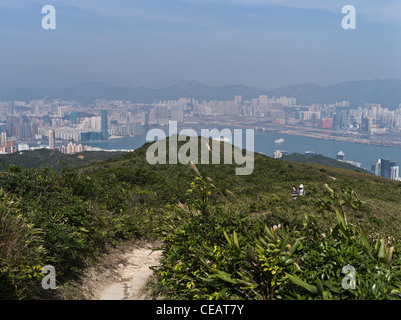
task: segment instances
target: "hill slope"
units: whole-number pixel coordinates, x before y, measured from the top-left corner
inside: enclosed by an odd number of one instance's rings
[[[370,173],[369,172],[365,170],[344,162],[343,162],[318,154],[312,156],[308,156],[303,154],[298,153],[294,153],[282,157],[281,160],[284,161],[294,162],[301,163],[311,163],[323,165],[331,167],[340,168],[350,170],[354,170],[366,173]]]
[[[130,205],[143,203],[150,207],[161,206],[160,215],[153,215],[152,220],[163,217],[158,225],[163,241],[163,258],[156,274],[158,281],[153,285],[166,297],[172,299],[389,299],[398,298],[400,276],[398,272],[401,259],[399,242],[401,231],[401,183],[361,172],[306,163],[294,163],[272,159],[256,153],[254,172],[248,176],[235,176],[235,165],[197,165],[196,169],[186,165],[149,165],[144,157],[149,144],[133,153],[80,169],[80,174],[98,182],[109,198],[119,197],[115,203],[123,204],[127,197],[109,191],[116,187],[120,190],[141,189],[128,200]],[[341,270],[346,265],[351,265],[357,269],[359,290],[349,291],[343,289]],[[307,193],[293,201],[290,193],[291,185],[303,183]],[[380,290],[371,290],[372,283],[378,286]],[[384,273],[394,276],[385,278]],[[396,240],[389,240],[389,234]],[[121,206],[123,212],[127,207]]]
[[[235,176],[237,164],[169,165],[147,163],[146,154],[152,143],[148,143],[135,151],[98,162],[92,162],[83,167],[66,169],[58,176],[47,170],[21,170],[14,167],[0,175],[0,269],[0,298],[44,297],[37,278],[40,266],[51,264],[56,268],[61,294],[65,296],[64,286],[80,272],[87,261],[96,261],[110,246],[122,241],[135,240],[162,240],[163,258],[156,274],[155,290],[167,298],[182,299],[316,299],[320,298],[357,299],[399,298],[401,278],[399,271],[401,260],[399,240],[401,235],[401,183],[361,172],[307,163],[295,163],[273,159],[260,154],[254,154],[254,170],[251,175]],[[341,287],[341,267],[352,264],[358,271],[360,290],[344,291]],[[291,196],[291,185],[305,184],[306,194],[294,200]],[[198,138],[198,147],[211,141]],[[371,290],[372,282],[377,286],[377,290]],[[178,143],[180,149],[185,142]]]
[[[5,171],[7,166],[12,165],[17,165],[24,169],[38,169],[47,167],[52,169],[56,172],[60,172],[61,168],[62,168],[61,161],[67,164],[71,167],[82,166],[94,162],[102,161],[111,157],[121,156],[122,152],[99,152],[95,151],[78,153],[73,155],[66,155],[56,150],[44,149],[38,149],[40,150],[23,151],[6,155],[0,155],[0,164],[4,164],[0,167],[0,171]]]
[[[312,203],[305,203],[305,207],[295,205],[291,200],[290,193],[292,185],[304,184],[307,191],[314,200],[324,196],[325,192],[324,187],[326,183],[338,190],[345,188],[352,188],[366,203],[366,214],[362,216],[351,216],[350,219],[357,219],[364,223],[370,228],[378,230],[383,228],[388,232],[401,235],[401,183],[373,175],[350,165],[341,164],[342,168],[327,166],[337,164],[337,161],[321,156],[316,156],[315,160],[325,164],[303,163],[296,163],[273,159],[255,152],[254,157],[255,161],[253,174],[246,176],[239,176],[235,175],[236,164],[226,165],[196,165],[202,175],[212,178],[218,188],[227,195],[226,190],[233,192],[236,196],[237,202],[246,207],[249,213],[268,211],[283,217],[292,211],[290,217],[294,218],[303,210],[315,210]],[[90,164],[79,170],[81,175],[88,175],[100,180],[102,185],[110,185],[108,189],[120,183],[125,183],[132,187],[137,186],[156,193],[160,204],[179,201],[184,202],[188,199],[186,190],[195,177],[192,169],[186,165],[150,165],[146,159],[146,151],[150,144],[149,143],[134,152],[99,163]],[[353,170],[344,169],[346,167]]]

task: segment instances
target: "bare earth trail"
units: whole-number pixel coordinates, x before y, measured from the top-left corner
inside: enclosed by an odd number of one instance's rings
[[[86,272],[80,290],[85,299],[94,300],[151,300],[150,290],[147,286],[148,281],[152,277],[153,271],[149,268],[152,266],[158,266],[162,255],[161,250],[153,251],[156,245],[146,244],[134,244],[125,246],[106,256],[104,260],[99,267],[91,267]]]

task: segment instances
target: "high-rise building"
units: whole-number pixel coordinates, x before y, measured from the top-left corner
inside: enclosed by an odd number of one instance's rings
[[[381,167],[380,176],[387,178],[390,178],[391,170],[390,159],[381,159]]]
[[[398,180],[399,178],[399,166],[392,166],[391,169],[390,179],[394,180]]]
[[[279,150],[275,150],[273,154],[273,158],[275,159],[279,159],[283,157],[284,156],[288,155],[288,152],[286,151]]]
[[[236,95],[234,101],[237,103],[242,103],[242,96],[238,95],[237,97]]]
[[[371,123],[370,118],[362,118],[361,121],[361,132],[365,133],[369,133],[371,130]]]
[[[76,125],[77,123],[77,112],[75,111],[71,111],[70,118],[71,123],[72,125]]]
[[[128,134],[131,135],[138,135],[142,133],[142,123],[140,122],[133,122],[135,123],[130,123],[128,126]]]
[[[68,109],[67,107],[61,106],[59,107],[58,108],[58,116],[59,118],[63,118],[66,114],[67,116]]]
[[[376,163],[372,164],[372,171],[373,171],[375,175],[380,176],[381,170],[381,159],[378,159]]]
[[[107,110],[102,110],[101,113],[101,129],[102,139],[104,140],[108,140],[109,136],[108,135],[108,125]]]
[[[372,170],[375,174],[376,175],[390,179],[393,179],[393,177],[397,177],[393,180],[398,180],[399,169],[397,169],[397,167],[396,162],[389,159],[386,159],[380,158],[376,163],[372,165]]]
[[[176,107],[172,108],[171,120],[179,122],[182,122],[183,120],[183,108],[181,107]]]
[[[337,128],[341,128],[343,126],[343,122],[341,113],[335,113],[333,117],[334,122],[334,126]]]
[[[146,129],[148,128],[149,124],[149,112],[146,112],[145,114],[145,118],[144,125]]]
[[[15,116],[7,116],[6,119],[6,130],[9,136],[14,136],[15,132],[14,127],[19,124],[20,124],[22,119]]]
[[[348,124],[348,112],[345,110],[338,110],[334,113],[333,118],[333,126],[337,128],[342,128],[347,126]]]
[[[167,107],[159,106],[157,107],[155,107],[155,113],[156,113],[155,115],[157,119],[167,119],[168,117],[168,111]]]
[[[52,150],[56,149],[55,148],[55,132],[53,130],[49,130],[49,148]]]
[[[6,132],[2,132],[0,138],[0,145],[4,145],[4,144],[7,140],[7,134]]]

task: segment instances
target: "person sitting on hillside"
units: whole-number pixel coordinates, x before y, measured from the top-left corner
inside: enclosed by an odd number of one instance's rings
[[[300,195],[304,195],[305,193],[304,187],[303,184],[300,184],[298,191],[299,196]]]
[[[296,199],[298,195],[298,192],[295,185],[292,186],[292,190],[291,195],[292,193],[292,199]]]

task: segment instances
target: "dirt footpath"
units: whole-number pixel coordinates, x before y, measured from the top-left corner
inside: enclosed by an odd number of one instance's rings
[[[104,261],[97,267],[89,268],[85,273],[81,290],[82,295],[87,299],[92,300],[146,300],[151,299],[150,291],[147,285],[149,278],[153,275],[153,271],[149,268],[152,266],[158,266],[162,255],[160,250],[155,251],[151,250],[157,248],[157,245],[147,244],[135,244],[133,245],[128,245],[113,252],[105,257]]]

